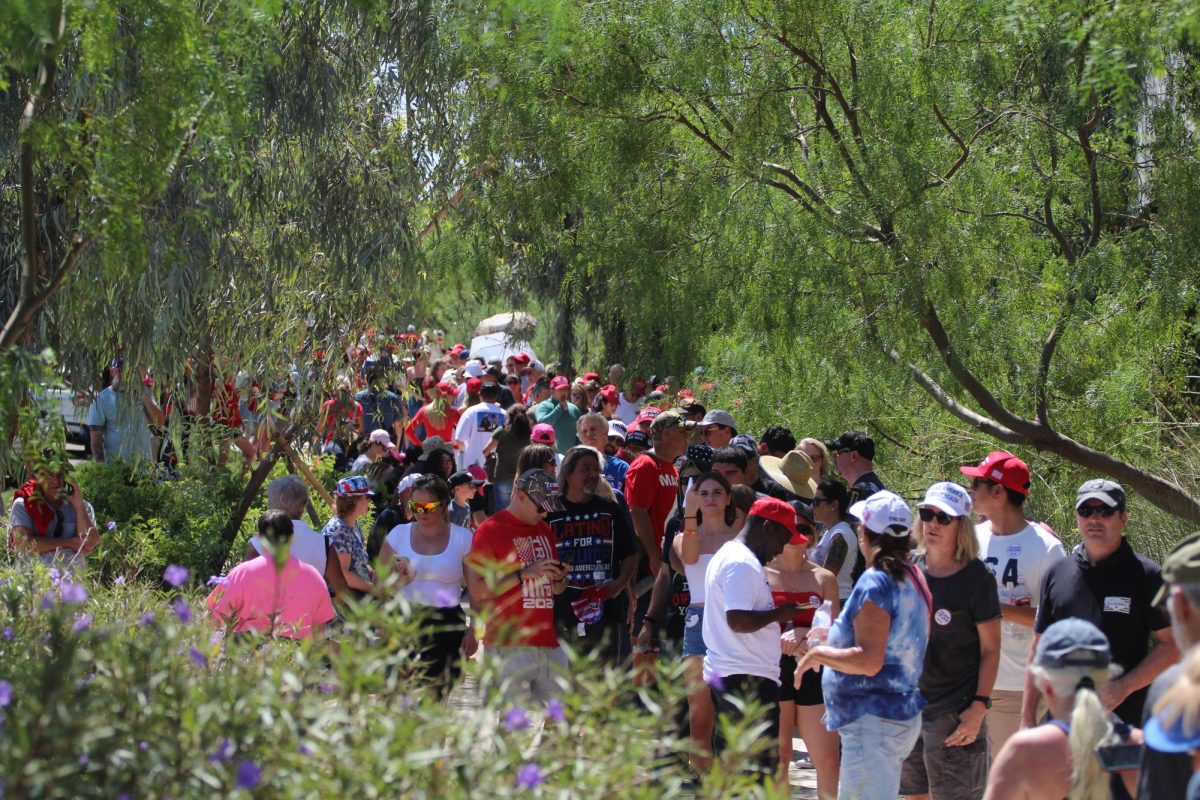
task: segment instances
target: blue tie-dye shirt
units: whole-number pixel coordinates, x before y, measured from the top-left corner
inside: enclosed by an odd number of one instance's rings
[[[860,577],[830,631],[828,644],[836,649],[855,646],[854,621],[864,602],[869,600],[888,613],[891,619],[883,666],[877,674],[871,676],[843,673],[823,666],[822,685],[826,709],[826,724],[829,731],[837,730],[867,714],[894,720],[908,720],[918,715],[926,704],[918,689],[929,632],[929,612],[924,597],[909,577],[901,584],[876,568],[869,568]]]

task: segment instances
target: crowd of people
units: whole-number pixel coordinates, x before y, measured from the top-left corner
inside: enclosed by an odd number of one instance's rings
[[[1124,534],[1130,516],[1123,487],[1104,478],[1085,481],[1073,501],[1081,542],[1069,555],[1055,532],[1025,512],[1033,483],[1026,463],[1004,450],[962,467],[962,481],[934,481],[915,505],[889,490],[874,468],[876,442],[854,430],[825,441],[773,425],[754,439],[727,410],[707,408],[690,392],[627,378],[619,365],[572,380],[552,373],[525,352],[487,363],[456,344],[434,362],[415,352],[401,370],[408,398],[382,380],[398,366],[386,353],[361,352],[323,406],[315,449],[340,460],[333,515],[319,532],[303,522],[310,495],[302,479],[286,475],[267,486],[268,507],[244,556],[208,598],[212,617],[235,634],[310,637],[336,621],[342,603],[399,594],[421,611],[420,669],[444,696],[480,647],[497,662],[507,696],[547,704],[561,695],[574,657],[630,670],[630,681],[652,682],[657,660],[681,659],[687,699],[678,722],[698,782],[725,751],[721,720],[755,715],[767,743],[746,767],[786,787],[794,735],[804,741],[822,798],[1200,798],[1193,762],[1200,740],[1200,538],[1187,540],[1160,565],[1134,550]],[[47,560],[83,558],[98,540],[93,513],[70,478],[68,464],[35,475],[18,493],[10,514],[9,543]],[[135,437],[126,415],[113,441],[105,425],[120,414],[98,405],[98,454],[125,454]],[[158,407],[148,391],[141,400],[147,425]]]

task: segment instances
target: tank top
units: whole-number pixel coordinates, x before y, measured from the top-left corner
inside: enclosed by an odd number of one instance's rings
[[[797,592],[772,590],[772,596],[777,607],[789,602],[814,603],[813,608],[803,610],[790,621],[794,627],[811,627],[815,612],[824,599],[820,593],[815,591]],[[787,622],[780,622],[781,627],[786,627]]]
[[[694,605],[704,604],[704,589],[706,569],[714,554],[708,553],[699,556],[696,564],[690,565],[684,563],[684,572],[688,583],[690,594],[690,603]]]
[[[1120,774],[1121,773],[1115,772],[1109,774],[1109,786],[1112,800],[1133,800],[1125,786]],[[1070,733],[1070,727],[1069,723],[1061,720],[1051,719],[1043,723],[1057,728],[1069,737]]]
[[[409,560],[415,575],[414,580],[402,588],[401,593],[409,601],[422,605],[444,608],[458,606],[464,581],[463,563],[472,545],[472,533],[465,528],[451,524],[447,546],[441,553],[430,555],[416,553],[411,546],[411,535],[412,523],[395,526],[388,534],[386,540],[396,554]]]

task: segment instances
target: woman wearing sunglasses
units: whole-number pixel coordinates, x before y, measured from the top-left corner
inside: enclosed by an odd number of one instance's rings
[[[414,520],[411,524],[398,525],[389,532],[380,553],[381,570],[392,570],[396,575],[400,594],[426,612],[422,622],[421,660],[426,674],[444,698],[460,677],[462,656],[470,657],[476,650],[475,634],[468,630],[461,601],[465,580],[464,561],[471,547],[472,535],[470,531],[449,521],[450,487],[440,476],[422,475],[415,480],[408,506]]]
[[[914,562],[922,570],[933,599],[933,623],[918,688],[928,703],[923,712],[920,735],[902,770],[901,793],[911,798],[935,797],[939,800],[978,800],[983,797],[990,761],[986,717],[999,665],[1001,613],[996,583],[979,557],[978,540],[970,516],[972,500],[966,488],[943,481],[930,487],[918,508],[916,531],[918,555]]]
[[[796,656],[784,654],[780,661],[781,681],[779,700],[780,730],[780,764],[779,787],[786,790],[792,754],[792,731],[798,727],[816,772],[818,797],[831,797],[837,794],[839,763],[839,734],[827,730],[822,722],[825,709],[819,672],[809,671],[802,676],[799,687],[795,687]],[[839,612],[839,592],[837,579],[834,573],[815,564],[807,558],[807,550],[815,535],[812,507],[800,502],[792,502],[797,514],[796,528],[806,542],[790,541],[779,555],[766,566],[767,578],[776,607],[795,602],[810,606],[788,623],[781,623],[787,641],[796,642],[801,655],[807,648],[806,639],[816,610],[825,599],[831,602],[831,619]]]

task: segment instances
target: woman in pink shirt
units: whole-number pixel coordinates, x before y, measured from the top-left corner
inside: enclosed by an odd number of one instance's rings
[[[215,625],[230,627],[233,633],[255,632],[295,639],[306,638],[320,631],[334,616],[327,585],[315,568],[291,555],[292,521],[283,511],[267,510],[258,519],[258,538],[265,544],[264,554],[235,566],[209,596],[207,603]]]

